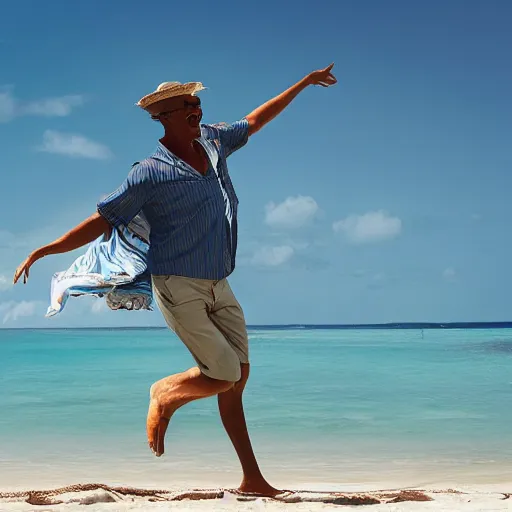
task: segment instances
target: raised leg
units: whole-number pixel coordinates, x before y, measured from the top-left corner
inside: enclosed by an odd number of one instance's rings
[[[150,390],[150,401],[147,419],[147,434],[149,446],[158,458],[164,453],[164,437],[172,414],[180,407],[191,401],[212,396],[226,391],[233,387],[234,383],[226,381],[213,379],[201,373],[199,367],[194,367],[185,372],[169,376],[153,384]]]
[[[257,495],[274,497],[283,493],[270,485],[263,476],[260,470],[252,447],[247,428],[242,401],[242,396],[249,374],[250,364],[241,364],[241,379],[233,386],[229,389],[218,394],[218,402],[221,418],[225,429],[236,451],[243,469],[243,479],[238,491],[246,493],[252,493]]]

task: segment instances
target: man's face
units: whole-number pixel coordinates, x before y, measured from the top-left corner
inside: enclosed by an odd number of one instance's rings
[[[169,127],[172,131],[181,130],[189,130],[189,133],[195,137],[200,136],[200,123],[202,116],[202,112],[200,99],[196,96],[190,95],[184,95],[168,99],[163,101],[159,109],[159,114],[158,118],[165,127]]]

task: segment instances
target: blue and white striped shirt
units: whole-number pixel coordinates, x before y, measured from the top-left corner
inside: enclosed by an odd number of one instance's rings
[[[97,205],[98,211],[112,226],[127,225],[140,212],[150,225],[150,242],[148,256],[148,268],[152,275],[176,275],[202,279],[221,280],[234,271],[237,245],[237,217],[238,199],[228,173],[226,158],[247,143],[249,132],[248,122],[245,118],[232,124],[201,125],[201,136],[198,140],[204,148],[209,158],[208,172],[204,176],[172,153],[166,147],[159,143],[155,153],[145,160],[135,165],[120,187]]]

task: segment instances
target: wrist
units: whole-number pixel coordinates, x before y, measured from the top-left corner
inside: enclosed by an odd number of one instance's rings
[[[312,85],[312,73],[310,73],[303,78],[301,82],[302,82],[304,88],[309,87],[307,86]]]
[[[31,253],[30,257],[34,262],[44,257],[49,254],[47,247],[41,247]]]

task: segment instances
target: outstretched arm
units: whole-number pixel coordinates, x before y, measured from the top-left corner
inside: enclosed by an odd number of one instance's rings
[[[298,94],[310,85],[320,85],[324,87],[334,85],[337,81],[331,71],[334,65],[334,63],[324,69],[320,70],[311,73],[302,79],[284,92],[265,103],[246,116],[249,126],[249,136],[255,133],[284,110]]]
[[[14,284],[18,281],[21,275],[24,274],[24,278],[23,282],[26,283],[29,276],[30,267],[38,260],[43,257],[48,255],[69,252],[89,243],[98,238],[101,234],[110,232],[111,227],[107,220],[98,213],[94,214],[64,235],[51,243],[32,252],[26,259],[17,269],[14,276]]]

